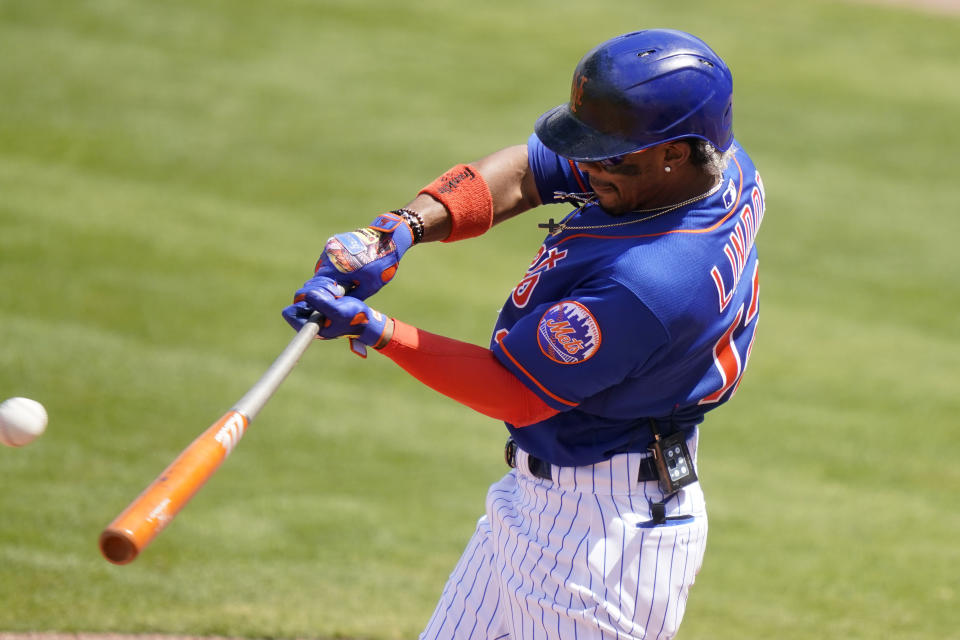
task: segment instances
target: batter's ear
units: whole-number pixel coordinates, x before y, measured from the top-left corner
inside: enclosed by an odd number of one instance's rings
[[[663,144],[664,161],[668,164],[674,166],[683,164],[689,161],[692,151],[689,143],[684,140],[678,140]]]

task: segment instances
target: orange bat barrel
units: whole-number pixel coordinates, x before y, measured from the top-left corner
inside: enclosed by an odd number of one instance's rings
[[[126,564],[134,560],[141,551],[153,540],[213,474],[244,434],[249,423],[247,417],[232,409],[212,425],[187,447],[100,535],[99,544],[102,553],[106,559],[115,564]]]
[[[115,564],[126,564],[134,560],[143,550],[168,524],[212,475],[231,452],[246,431],[249,425],[293,368],[317,334],[322,317],[315,312],[265,373],[228,412],[193,441],[100,535],[99,546],[104,558]]]

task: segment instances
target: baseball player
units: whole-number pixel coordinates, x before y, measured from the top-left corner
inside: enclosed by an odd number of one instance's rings
[[[313,311],[322,313],[321,338],[348,337],[358,354],[374,348],[427,385],[481,413],[507,423],[505,459],[511,470],[488,490],[486,509],[421,638],[428,639],[667,639],[675,636],[704,553],[708,521],[696,467],[698,427],[705,414],[734,396],[748,361],[758,321],[758,272],[755,239],[764,214],[765,194],[758,172],[732,134],[732,77],[724,61],[700,39],[677,30],[645,30],[616,37],[587,52],[574,70],[570,101],[541,115],[527,144],[505,148],[468,165],[457,165],[422,189],[406,207],[378,216],[369,226],[330,238],[313,276],[296,294],[283,316],[298,330]],[[392,279],[402,256],[411,246],[429,241],[457,241],[483,234],[491,226],[543,204],[560,202],[573,207],[563,219],[544,222],[545,236],[526,272],[506,298],[487,348],[426,332],[372,309],[363,301]]]

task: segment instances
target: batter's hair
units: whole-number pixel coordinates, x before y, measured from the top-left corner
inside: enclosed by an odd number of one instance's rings
[[[690,137],[683,140],[689,144],[691,152],[690,160],[696,166],[702,168],[710,174],[718,176],[722,175],[735,151],[736,146],[732,145],[726,152],[721,152],[709,142],[703,139]]]

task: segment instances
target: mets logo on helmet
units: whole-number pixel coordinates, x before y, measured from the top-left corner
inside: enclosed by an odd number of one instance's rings
[[[571,108],[574,113],[576,113],[582,105],[585,86],[590,79],[584,75],[579,75],[574,81],[572,89],[571,104]]]
[[[576,364],[587,360],[595,354],[601,344],[601,335],[597,321],[586,307],[577,302],[565,301],[552,306],[543,314],[538,325],[537,338],[541,352],[550,359],[561,364]]]

